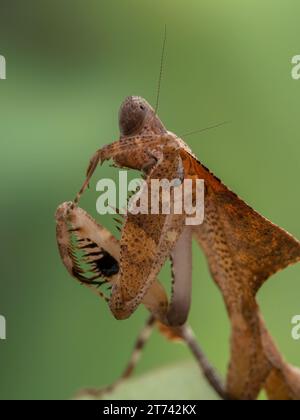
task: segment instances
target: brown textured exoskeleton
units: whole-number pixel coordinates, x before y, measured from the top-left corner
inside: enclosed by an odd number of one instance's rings
[[[183,140],[167,130],[147,101],[139,97],[128,97],[121,106],[119,117],[120,133],[119,140],[98,150],[91,160],[85,181],[74,202],[62,204],[57,211],[57,238],[62,259],[69,272],[80,281],[100,294],[98,279],[103,278],[111,287],[111,293],[106,299],[113,314],[118,320],[128,318],[142,302],[152,314],[145,332],[157,321],[166,335],[183,339],[190,347],[211,384],[223,399],[255,399],[263,387],[270,399],[300,399],[300,374],[298,369],[291,366],[283,360],[264,325],[255,297],[261,286],[271,275],[300,260],[300,243],[289,234],[260,215],[251,208],[200,163]],[[107,160],[112,160],[117,167],[137,169],[142,172],[149,186],[152,179],[193,179],[202,179],[205,183],[205,211],[204,222],[197,226],[187,226],[185,222],[186,214],[128,214],[124,219],[119,242],[84,211],[78,207],[80,197],[87,187],[95,168]],[[206,256],[211,273],[223,296],[232,327],[231,346],[231,357],[226,384],[222,385],[202,353],[186,323],[191,300],[192,257],[191,252],[192,237],[196,239]],[[167,258],[172,260],[173,270],[172,294],[169,303],[164,288],[156,279]],[[135,351],[124,377],[128,375],[137,359]],[[136,346],[139,350],[147,335],[142,335]]]

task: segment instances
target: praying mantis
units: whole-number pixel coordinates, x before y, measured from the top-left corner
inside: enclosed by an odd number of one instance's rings
[[[270,276],[290,265],[300,261],[300,242],[291,235],[260,215],[230,190],[199,161],[182,139],[166,129],[155,111],[146,100],[140,97],[131,96],[125,99],[119,112],[120,139],[99,149],[91,159],[83,185],[73,202],[63,203],[56,211],[57,241],[62,261],[71,275],[106,300],[115,319],[126,319],[134,313],[141,303],[151,312],[145,328],[141,333],[127,368],[119,381],[103,390],[88,390],[91,395],[99,396],[112,389],[122,380],[130,375],[154,326],[158,325],[162,333],[170,338],[182,340],[187,343],[211,385],[222,399],[243,400],[254,400],[263,388],[270,399],[300,400],[300,370],[290,365],[284,361],[266,328],[255,298],[260,288]],[[78,206],[81,196],[85,191],[97,166],[110,159],[117,167],[140,170],[149,186],[151,179],[203,179],[205,184],[204,221],[200,226],[185,226],[185,214],[127,214],[122,225],[120,241]],[[203,353],[187,323],[191,300],[192,280],[192,239],[195,239],[205,254],[212,277],[221,291],[231,324],[231,354],[226,383],[223,383]],[[172,293],[170,299],[157,277],[167,259],[172,259]],[[108,296],[99,289],[104,285],[109,285]]]

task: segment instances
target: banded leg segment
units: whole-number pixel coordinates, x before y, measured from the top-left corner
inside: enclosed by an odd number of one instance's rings
[[[152,333],[155,326],[155,318],[151,315],[146,322],[140,333],[137,338],[136,342],[129,360],[121,376],[114,382],[110,385],[99,389],[92,388],[88,388],[81,390],[78,394],[79,398],[83,396],[89,396],[97,399],[101,398],[106,394],[113,392],[117,387],[127,380],[131,376],[141,357],[143,349],[144,349]]]

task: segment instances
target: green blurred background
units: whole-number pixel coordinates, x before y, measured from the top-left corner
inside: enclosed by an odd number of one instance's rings
[[[300,238],[299,161],[299,115],[300,83],[291,79],[291,57],[300,53],[299,0],[248,0],[208,1],[68,0],[0,0],[0,51],[7,59],[7,80],[0,80],[1,275],[0,284],[0,313],[7,318],[7,341],[0,341],[0,399],[70,398],[81,386],[102,386],[116,378],[126,362],[138,331],[148,314],[141,308],[128,321],[116,322],[104,304],[70,278],[60,261],[56,247],[54,213],[58,204],[73,197],[82,181],[89,158],[98,147],[118,138],[118,107],[126,95],[143,95],[151,104],[155,103],[164,25],[168,28],[167,52],[162,85],[159,115],[168,129],[180,134],[229,119],[232,124],[187,138],[188,143],[201,160],[228,185],[262,214]],[[229,328],[220,294],[211,280],[202,253],[195,246],[193,304],[190,321],[211,361],[225,374],[227,364]],[[300,313],[300,264],[278,274],[264,286],[258,297],[267,323],[286,359],[300,366],[300,342],[291,340],[291,317]],[[169,343],[155,333],[138,368],[139,373],[192,358],[185,347]],[[117,177],[117,171],[106,166],[98,169],[90,189],[81,203],[94,217],[96,197],[95,184],[100,175]],[[114,230],[110,219],[104,216],[100,221]],[[162,276],[168,285],[169,273],[165,269]]]

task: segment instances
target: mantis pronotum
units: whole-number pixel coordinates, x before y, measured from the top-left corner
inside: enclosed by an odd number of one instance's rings
[[[158,322],[165,334],[182,339],[189,345],[210,383],[223,399],[255,399],[263,387],[270,399],[300,399],[300,374],[298,370],[285,363],[265,327],[255,299],[256,294],[265,281],[274,273],[300,260],[300,243],[288,233],[270,222],[253,210],[199,162],[185,143],[174,134],[166,130],[153,108],[141,97],[128,97],[121,106],[119,120],[121,136],[119,140],[98,150],[91,160],[83,186],[73,202],[63,204],[57,211],[57,237],[62,259],[69,272],[89,288],[102,285],[97,280],[102,277],[111,288],[110,296],[106,297],[96,289],[108,302],[110,310],[117,319],[127,319],[142,302],[149,310],[152,317],[147,325],[148,333],[154,321]],[[81,195],[87,188],[95,168],[107,160],[112,160],[117,167],[139,169],[146,178],[148,186],[152,179],[203,179],[205,183],[205,214],[204,223],[198,226],[185,226],[185,214],[127,214],[122,225],[120,243],[78,206]],[[186,323],[190,306],[192,266],[191,244],[192,238],[196,239],[206,256],[212,276],[222,293],[232,327],[231,356],[226,385],[222,384],[202,353]],[[163,265],[169,257],[173,262],[173,279],[172,294],[169,303],[165,290],[156,279]],[[128,376],[147,337],[142,334],[130,364],[123,377]],[[78,249],[84,254],[78,256]]]

